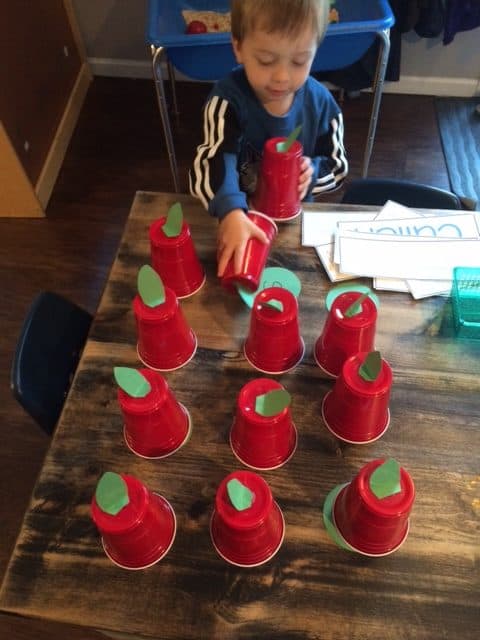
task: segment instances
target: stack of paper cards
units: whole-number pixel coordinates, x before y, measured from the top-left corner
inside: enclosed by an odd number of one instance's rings
[[[409,292],[417,299],[433,295],[449,295],[451,288],[453,268],[457,266],[480,266],[480,221],[475,212],[414,210],[389,201],[380,212],[338,211],[327,212],[305,211],[303,215],[302,245],[314,247],[331,281],[345,280],[361,276],[372,277],[375,289]]]

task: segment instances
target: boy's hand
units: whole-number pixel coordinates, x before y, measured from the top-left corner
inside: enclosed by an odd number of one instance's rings
[[[247,243],[250,237],[254,237],[265,243],[267,239],[265,232],[249,219],[242,209],[234,209],[225,216],[221,221],[218,228],[217,245],[217,260],[218,264],[217,275],[222,276],[232,255],[234,259],[234,268],[235,272],[240,272],[242,265],[243,257]]]
[[[310,158],[303,156],[301,162],[300,171],[299,186],[298,188],[300,196],[300,200],[303,200],[307,193],[313,176],[313,167]]]

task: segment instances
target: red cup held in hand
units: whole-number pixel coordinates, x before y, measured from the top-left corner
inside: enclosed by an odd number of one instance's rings
[[[133,476],[123,474],[119,475],[107,472],[100,480],[91,503],[91,515],[102,537],[102,543],[106,554],[118,566],[128,569],[141,569],[149,567],[162,559],[172,546],[176,532],[176,520],[174,512],[167,500],[158,494],[151,491]]]
[[[390,460],[386,462],[382,459],[372,461],[363,467],[354,479],[340,491],[333,504],[333,520],[338,531],[345,542],[354,550],[364,555],[377,556],[387,555],[397,550],[406,539],[409,529],[409,517],[415,497],[415,489],[412,479],[406,470],[399,467],[395,460]]]
[[[260,284],[260,278],[263,271],[273,242],[279,230],[274,222],[262,213],[250,211],[245,215],[261,229],[265,232],[268,242],[264,243],[257,239],[252,237],[248,240],[244,254],[241,268],[239,272],[235,272],[234,267],[234,261],[233,256],[228,262],[221,280],[221,284],[232,293],[236,293],[237,284],[253,292],[257,290]]]
[[[348,291],[339,295],[333,301],[321,334],[315,343],[314,356],[317,363],[329,376],[336,377],[340,374],[343,364],[347,358],[360,352],[368,352],[374,350],[374,344],[377,314],[376,305],[370,297],[363,298],[362,294],[356,291]],[[349,309],[361,298],[358,312],[353,315],[347,315]]]
[[[303,150],[301,143],[297,139],[293,142],[288,150],[283,152],[277,149],[277,145],[285,142],[285,138],[277,137],[265,141],[256,190],[252,198],[252,207],[277,221],[286,221],[297,217],[301,211],[301,204],[299,190],[299,183]]]
[[[137,455],[147,458],[162,458],[172,454],[185,444],[190,434],[191,428],[191,421],[189,413],[185,407],[177,401],[166,381],[158,372],[145,368],[138,371],[131,369],[116,367],[115,376],[119,385],[118,394],[118,400],[124,420],[124,437],[128,447]],[[128,388],[128,381],[132,375],[137,375],[136,379],[144,382],[143,389],[138,394]]]
[[[222,480],[216,494],[214,511],[212,516],[210,530],[213,545],[221,557],[233,565],[244,567],[258,566],[270,560],[279,550],[283,542],[285,527],[283,515],[278,505],[273,499],[270,488],[263,478],[251,471],[244,470],[234,472]]]
[[[264,378],[259,378],[249,382],[243,386],[238,396],[236,414],[230,434],[230,442],[233,452],[240,461],[251,468],[259,470],[271,470],[284,465],[294,454],[297,442],[297,432],[291,416],[289,395],[281,384],[275,380]]]
[[[390,420],[389,402],[393,376],[389,364],[378,355],[379,365],[377,374],[374,379],[362,377],[362,369],[369,354],[364,352],[352,356],[345,361],[340,375],[336,380],[332,391],[328,392],[322,402],[322,416],[327,427],[338,438],[346,442],[354,444],[362,444],[371,442],[381,437],[388,428]]]
[[[292,369],[302,360],[304,353],[304,342],[300,335],[297,298],[288,290],[280,287],[269,287],[256,294],[251,312],[249,332],[244,347],[245,356],[252,366],[263,373],[274,374],[280,374]]]

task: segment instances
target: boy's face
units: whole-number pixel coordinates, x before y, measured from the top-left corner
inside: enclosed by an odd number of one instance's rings
[[[312,28],[306,28],[297,37],[288,36],[278,32],[270,33],[260,29],[256,29],[246,35],[242,42],[233,40],[233,46],[237,62],[243,65],[249,82],[258,99],[272,115],[283,115],[288,111],[292,103],[295,92],[304,84],[309,74],[317,46],[315,34]]]

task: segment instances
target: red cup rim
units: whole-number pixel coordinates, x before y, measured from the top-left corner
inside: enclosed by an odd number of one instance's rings
[[[328,421],[325,414],[325,405],[329,397],[331,397],[332,391],[330,391],[324,396],[321,407],[322,417],[324,423],[328,430],[337,438],[345,443],[358,445],[367,444],[374,442],[379,439],[385,434],[388,429],[390,425],[391,414],[388,407],[387,410],[386,422],[385,426],[381,428],[380,432],[372,438],[366,439],[356,440],[352,440],[345,437],[336,431],[333,427]]]
[[[179,364],[173,367],[168,368],[166,367],[156,367],[149,363],[144,359],[140,353],[138,346],[138,341],[136,347],[137,355],[142,364],[146,367],[158,372],[165,372],[174,371],[181,368],[190,362],[194,357],[196,353],[198,345],[198,340],[195,333],[190,328],[191,335],[194,341],[194,345],[191,354],[183,361]]]
[[[253,216],[258,216],[262,218],[267,221],[273,228],[276,236],[278,233],[278,227],[276,223],[273,218],[262,212],[253,209],[249,209],[248,213],[247,211],[247,215],[250,219]]]

